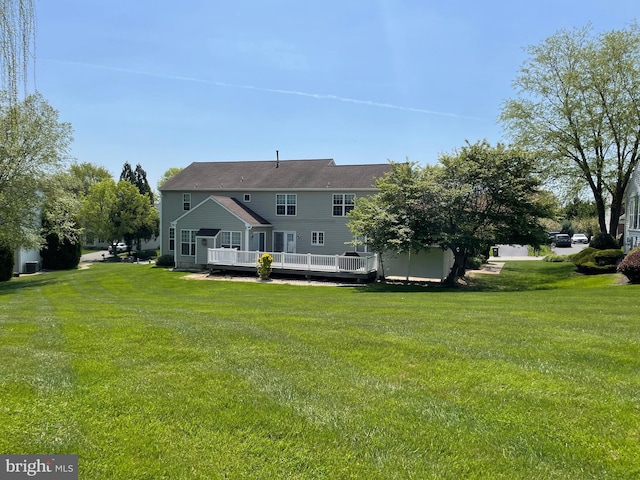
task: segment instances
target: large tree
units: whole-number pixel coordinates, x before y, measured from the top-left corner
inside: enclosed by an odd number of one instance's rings
[[[453,154],[441,156],[438,165],[421,167],[414,164],[392,164],[392,171],[376,183],[379,194],[358,200],[355,209],[350,213],[348,226],[356,236],[366,236],[368,245],[376,252],[392,251],[408,253],[438,247],[451,250],[454,255],[454,264],[444,283],[452,284],[464,275],[468,258],[488,251],[489,246],[496,243],[518,243],[541,244],[547,238],[540,221],[550,213],[548,197],[538,189],[539,183],[535,173],[536,159],[523,151],[499,144],[494,148],[486,142],[466,145]]]
[[[123,165],[123,170],[120,177],[120,181],[126,181],[136,186],[140,194],[145,195],[153,209],[150,213],[148,221],[142,222],[137,230],[126,234],[124,238],[125,242],[130,245],[135,241],[137,250],[141,250],[141,240],[150,240],[159,235],[159,215],[154,214],[156,210],[154,204],[154,195],[147,179],[146,172],[138,163],[134,172],[128,162]]]
[[[632,172],[639,160],[640,132],[640,28],[635,22],[626,29],[609,31],[595,36],[590,27],[568,31],[562,30],[538,45],[527,48],[529,55],[514,83],[518,96],[505,103],[500,117],[515,142],[523,147],[536,150],[544,161],[542,165],[547,176],[572,196],[586,189],[595,200],[600,231],[615,234],[622,209],[624,195]]]
[[[150,205],[148,196],[141,194],[135,186],[126,181],[120,181],[116,184],[112,179],[106,179],[94,185],[85,199],[81,211],[83,223],[88,231],[97,236],[110,240],[113,254],[116,254],[115,244],[124,239],[128,238],[145,225],[154,224],[157,218],[157,210]]]
[[[40,216],[45,198],[46,182],[50,175],[58,170],[64,162],[71,139],[71,125],[58,121],[58,112],[54,109],[37,93],[14,105],[7,103],[0,103],[0,236],[5,242],[15,248],[19,246],[36,247],[40,245]]]

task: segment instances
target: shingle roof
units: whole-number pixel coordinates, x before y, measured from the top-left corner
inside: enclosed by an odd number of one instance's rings
[[[287,189],[370,189],[374,187],[374,179],[382,176],[391,169],[390,164],[373,164],[337,166],[332,159],[315,159],[313,160],[248,161],[220,162],[194,162],[166,182],[160,189],[161,191],[184,190],[232,190]]]
[[[237,199],[223,196],[212,196],[210,197],[246,223],[253,226],[270,226],[271,223],[239,202]]]

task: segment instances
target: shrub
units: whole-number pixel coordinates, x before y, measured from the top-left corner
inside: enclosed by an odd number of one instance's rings
[[[630,283],[635,284],[640,283],[640,246],[631,251],[627,255],[617,267],[617,271],[621,273],[627,277]]]
[[[14,252],[12,248],[5,244],[0,243],[0,281],[7,281],[11,279],[13,275],[14,259]]]
[[[471,270],[477,270],[481,269],[484,262],[483,261],[482,257],[471,257],[467,259],[466,269]]]
[[[587,248],[572,257],[572,261],[576,266],[579,273],[590,274],[615,273],[619,261],[624,255],[620,249],[613,249],[601,250],[593,248]]]
[[[42,259],[42,265],[44,269],[53,270],[64,270],[77,268],[82,254],[82,247],[80,243],[73,243],[67,239],[61,242],[58,235],[54,233],[49,233],[45,240],[45,246],[40,252]]]
[[[160,267],[174,267],[174,259],[173,255],[163,255],[157,258],[156,265]]]
[[[273,256],[267,253],[263,253],[258,260],[257,271],[260,279],[263,280],[269,279],[270,275],[271,275],[272,269]]]
[[[154,249],[147,249],[145,250],[136,251],[134,255],[136,257],[140,260],[148,260],[156,257],[158,252]],[[172,260],[173,263],[173,256],[171,256]]]
[[[607,233],[599,232],[593,236],[590,242],[589,246],[593,248],[601,250],[618,249],[620,246],[617,241],[614,237]]]

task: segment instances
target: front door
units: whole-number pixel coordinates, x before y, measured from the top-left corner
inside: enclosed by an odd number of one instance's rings
[[[295,232],[274,232],[274,252],[296,253],[296,236]]]

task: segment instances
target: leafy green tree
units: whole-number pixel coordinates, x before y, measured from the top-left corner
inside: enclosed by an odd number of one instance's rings
[[[551,206],[546,195],[539,190],[539,181],[536,175],[536,159],[522,150],[508,148],[500,143],[494,148],[485,141],[466,145],[453,155],[443,155],[440,159],[441,168],[433,170],[430,186],[436,193],[440,203],[427,205],[428,217],[435,219],[433,237],[441,247],[451,249],[454,254],[454,265],[444,283],[453,284],[466,273],[467,259],[479,253],[485,253],[491,244],[529,244],[536,247],[544,243],[547,237],[541,220],[551,214]]]
[[[177,167],[172,167],[168,169],[167,169],[157,183],[157,188],[159,189],[170,179],[178,173],[183,170],[183,168]]]
[[[375,182],[379,193],[369,197],[364,197],[356,199],[356,207],[348,215],[349,219],[348,226],[356,238],[365,238],[368,248],[382,257],[383,252],[406,253],[428,250],[431,246],[430,230],[424,224],[424,219],[421,213],[428,191],[422,187],[422,170],[414,163],[391,163],[392,170],[386,175]]]
[[[116,184],[111,178],[95,184],[90,190],[84,202],[81,213],[86,228],[94,234],[102,238],[110,239],[114,256],[116,252],[115,246],[117,242],[131,236],[144,225],[157,220],[157,210],[151,206],[147,195],[140,194],[137,188],[127,181],[120,181]]]
[[[122,181],[126,181],[134,185],[142,195],[147,197],[150,204],[153,208],[149,213],[149,218],[145,221],[140,223],[139,227],[136,231],[128,233],[124,238],[128,245],[132,245],[135,240],[136,244],[136,249],[141,251],[141,241],[151,239],[158,236],[159,232],[159,215],[154,215],[154,194],[148,183],[145,170],[138,163],[134,172],[128,163],[125,163],[120,178]]]
[[[74,163],[69,167],[67,185],[65,189],[71,192],[83,199],[89,192],[91,186],[103,180],[112,178],[111,174],[106,168],[87,162],[81,163]]]
[[[514,83],[518,96],[506,102],[501,113],[501,119],[517,145],[537,151],[548,179],[571,194],[589,192],[595,203],[600,231],[615,234],[622,209],[624,194],[632,173],[639,160],[640,130],[640,27],[635,22],[626,29],[614,30],[594,36],[590,27],[570,31],[562,30],[538,45],[527,48],[529,55]],[[606,221],[609,208],[611,222]]]
[[[48,178],[59,170],[66,156],[71,139],[71,125],[58,121],[58,112],[54,109],[38,94],[34,94],[17,104],[0,103],[0,225],[0,238],[13,247],[39,247],[41,243],[40,218],[45,198],[43,194]]]
[[[454,154],[441,156],[438,165],[421,167],[411,164],[393,165],[392,172],[377,182],[378,194],[359,200],[350,215],[349,227],[355,235],[366,235],[368,244],[378,253],[386,251],[407,252],[425,250],[437,246],[453,251],[454,263],[444,283],[453,284],[465,274],[467,261],[470,257],[487,251],[490,245],[497,243],[518,243],[540,245],[546,240],[546,233],[541,221],[551,213],[553,204],[545,193],[539,190],[539,183],[535,173],[536,159],[520,150],[508,148],[500,144],[493,148],[485,141],[473,145],[467,144]]]

